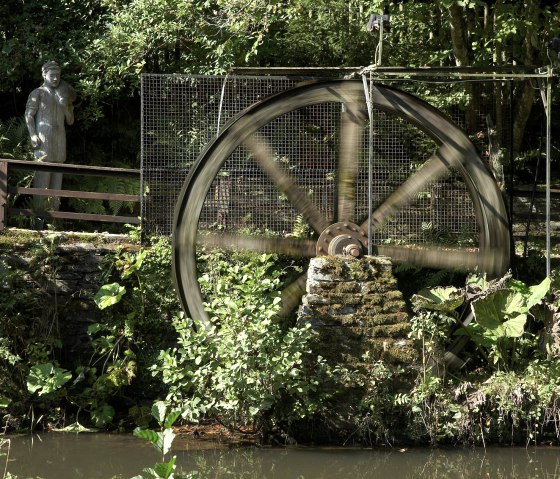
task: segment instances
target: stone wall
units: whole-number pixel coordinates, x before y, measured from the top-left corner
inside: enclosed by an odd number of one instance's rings
[[[90,340],[87,331],[89,325],[100,321],[101,313],[93,301],[93,297],[105,281],[103,277],[104,269],[102,264],[106,258],[123,249],[136,249],[137,246],[126,243],[122,237],[115,235],[106,238],[101,235],[74,237],[62,234],[36,233],[27,232],[20,235],[14,234],[8,239],[5,235],[0,243],[0,273],[8,271],[23,276],[23,287],[29,290],[36,304],[30,305],[30,310],[21,313],[30,316],[32,320],[43,328],[47,327],[56,333],[62,339],[61,362],[66,365],[77,364],[91,356]]]

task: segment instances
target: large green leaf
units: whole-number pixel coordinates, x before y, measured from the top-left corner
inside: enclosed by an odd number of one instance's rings
[[[504,337],[513,338],[521,337],[523,335],[527,317],[524,313],[518,316],[508,320],[504,322],[500,330]]]
[[[99,309],[104,309],[117,303],[120,301],[126,292],[126,288],[118,283],[110,283],[102,286],[99,290],[94,297],[94,301]]]
[[[506,290],[500,290],[488,296],[475,301],[472,306],[476,321],[480,326],[487,330],[495,337],[519,337],[523,334],[527,310],[523,295],[518,292]]]
[[[466,283],[467,287],[475,291],[483,292],[487,290],[490,284],[487,280],[485,275],[473,274],[468,276]]]
[[[175,409],[175,410],[170,411],[167,415],[163,424],[164,428],[171,428],[177,419],[181,414],[181,410],[179,410]]]
[[[135,273],[140,270],[142,264],[148,253],[148,250],[141,250],[136,256],[134,263],[133,263],[123,272],[122,277],[124,280],[132,274]]]
[[[151,413],[152,411],[152,416],[157,420],[158,424],[163,425],[165,421],[165,419],[167,412],[167,406],[165,402],[163,401],[156,401],[152,406]]]
[[[157,463],[154,468],[156,473],[157,473],[158,477],[166,479],[170,479],[173,477],[173,473],[175,469],[175,455],[170,461],[163,463]]]
[[[113,407],[105,403],[100,406],[92,411],[90,415],[93,422],[95,426],[100,428],[105,426],[113,419],[115,412]]]
[[[38,365],[32,367],[27,378],[27,387],[29,392],[33,393],[37,392],[39,396],[54,392],[62,387],[65,383],[71,379],[72,375],[68,370],[54,366],[51,362]]]
[[[133,432],[134,436],[144,439],[150,442],[158,452],[162,452],[162,446],[163,444],[161,434],[153,430],[147,429],[136,428]]]
[[[171,447],[173,441],[175,437],[175,434],[172,429],[166,429],[161,433],[162,437],[162,452],[164,455],[168,453]]]
[[[530,295],[527,299],[526,304],[527,308],[529,309],[533,306],[538,303],[543,299],[550,289],[551,283],[551,277],[546,277],[542,282],[537,285],[529,287],[529,291]]]
[[[463,304],[464,298],[459,289],[452,287],[437,287],[427,290],[423,290],[413,296],[411,300],[415,310],[416,309],[447,312],[450,313],[454,311]]]
[[[152,443],[155,449],[159,452],[165,455],[169,452],[170,448],[176,434],[170,429],[166,429],[162,432],[157,432],[152,430],[136,428],[133,432],[134,436],[147,440]]]
[[[546,277],[542,282],[537,285],[532,286],[528,286],[524,283],[518,280],[511,279],[508,283],[508,288],[521,293],[524,296],[527,309],[529,309],[538,303],[543,299],[550,289],[551,283],[551,277]]]

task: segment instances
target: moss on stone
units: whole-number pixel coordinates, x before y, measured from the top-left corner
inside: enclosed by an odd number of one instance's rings
[[[362,294],[346,293],[333,293],[329,292],[324,295],[324,298],[331,304],[354,305],[354,306],[362,304],[366,298]]]
[[[338,255],[336,256],[329,256],[321,257],[321,263],[319,267],[320,274],[332,276],[332,280],[355,281],[382,280],[392,277],[390,262],[382,261],[375,257],[371,257],[359,259],[345,256]]]
[[[334,283],[333,292],[338,293],[361,293],[361,282],[355,281],[348,281],[346,282]]]
[[[406,309],[406,304],[401,300],[391,300],[393,301],[388,301],[383,304],[383,312],[388,313],[392,313],[396,312],[403,311]]]
[[[396,371],[404,364],[411,383],[414,378],[419,355],[408,336],[411,328],[407,308],[392,272],[390,260],[372,257],[357,259],[342,257],[322,257],[312,261],[307,289],[315,295],[323,295],[322,300],[312,296],[305,304],[305,313],[312,323],[317,325],[317,342],[313,347],[314,352],[321,355],[332,367],[341,366],[351,371],[354,383],[363,387],[346,386],[339,390],[332,409],[337,433],[345,434],[340,428],[356,427],[356,421],[361,421],[359,409],[366,397],[375,388],[377,361],[381,360]],[[403,377],[403,373],[397,373],[399,378]]]
[[[419,360],[419,355],[418,351],[413,348],[409,346],[403,347],[395,347],[389,348],[382,353],[381,358],[382,360],[387,361],[393,364],[403,364],[412,365]]]
[[[409,318],[407,313],[402,311],[395,312],[382,314],[383,313],[369,314],[374,312],[371,311],[358,318],[363,318],[364,322],[370,326],[387,325],[392,324],[403,323],[407,322]]]
[[[378,337],[401,338],[406,337],[410,331],[410,323],[397,323],[395,324],[384,324],[379,326],[375,326],[369,329],[369,334],[373,337]]]
[[[327,292],[335,290],[338,283],[333,282],[321,281],[315,281],[307,284],[307,292],[313,294],[320,294],[324,292]]]
[[[138,247],[139,245],[133,243],[130,236],[105,233],[81,233],[69,232],[37,231],[15,228],[6,228],[0,231],[0,247],[6,246],[12,248],[20,246],[25,247],[34,245],[44,237],[48,235],[55,235],[60,244],[89,243],[95,245],[113,245],[129,247],[133,249]]]
[[[402,293],[398,290],[394,289],[394,290],[387,291],[384,296],[386,301],[399,300],[400,300],[404,302]]]

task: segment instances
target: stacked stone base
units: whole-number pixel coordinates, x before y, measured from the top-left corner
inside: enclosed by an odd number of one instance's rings
[[[397,282],[392,273],[392,265],[389,259],[382,257],[368,257],[359,259],[339,256],[316,257],[311,261],[308,273],[307,290],[298,318],[302,322],[310,322],[321,338],[317,346],[317,352],[330,361],[340,364],[357,364],[365,355],[371,360],[382,360],[394,365],[409,365],[417,362],[418,354],[408,336],[410,330],[409,315],[401,293],[397,288]]]
[[[299,440],[309,442],[348,443],[348,437],[357,442],[362,442],[357,431],[365,421],[369,413],[367,409],[377,389],[375,371],[380,361],[395,372],[390,388],[394,392],[408,392],[416,376],[419,365],[419,354],[408,337],[410,330],[409,314],[396,280],[392,273],[392,264],[388,258],[380,257],[353,258],[345,256],[326,256],[312,259],[308,270],[307,291],[298,315],[298,321],[311,324],[313,329],[318,332],[314,352],[323,357],[332,368],[343,368],[350,372],[351,382],[332,384],[332,397],[328,417],[310,427],[301,429]],[[308,430],[313,430],[313,436],[306,435]]]

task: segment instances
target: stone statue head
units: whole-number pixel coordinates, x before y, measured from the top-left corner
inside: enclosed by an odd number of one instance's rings
[[[49,87],[56,88],[60,84],[61,70],[59,65],[56,61],[47,61],[42,67],[42,75],[44,79],[45,85]]]

